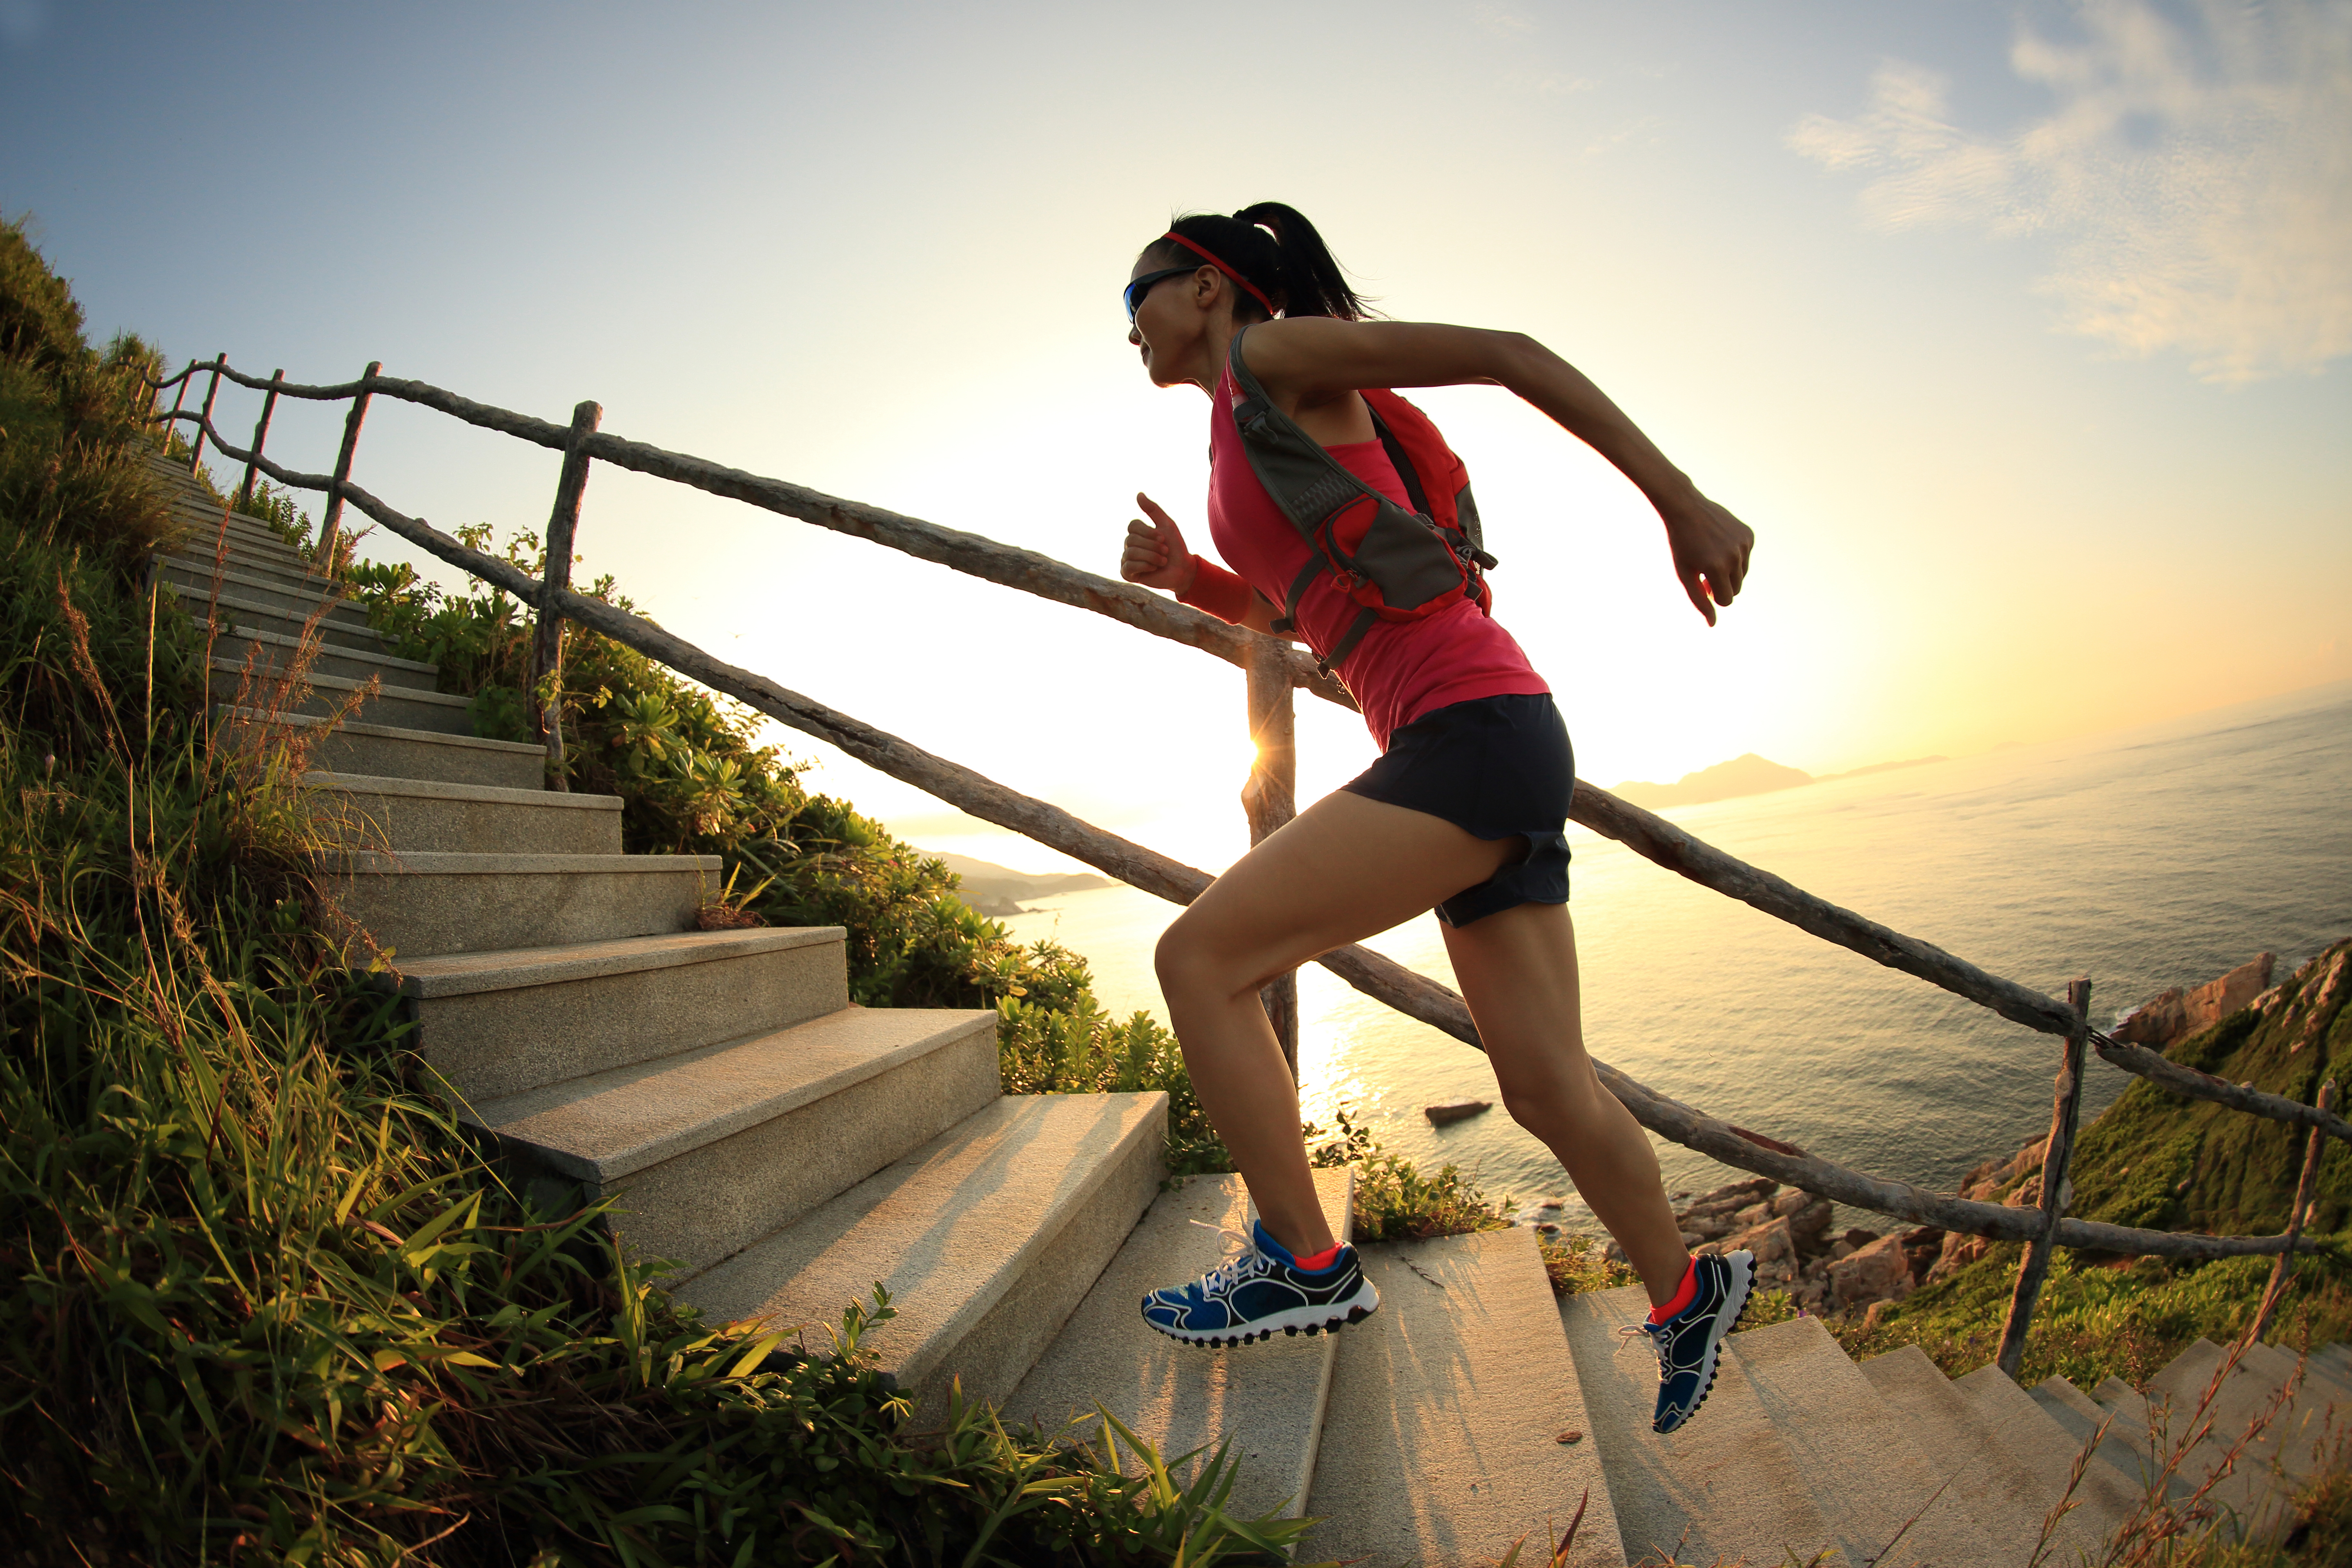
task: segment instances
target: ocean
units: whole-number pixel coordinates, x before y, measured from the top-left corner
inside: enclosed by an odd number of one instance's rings
[[[2206,981],[2266,950],[2277,953],[2282,977],[2352,926],[2352,691],[2342,684],[2130,731],[2026,747],[1666,813],[1697,837],[1813,892],[2020,982],[2061,996],[2070,976],[2092,977],[2094,1019],[2105,1024],[2168,986]],[[1719,1117],[1864,1171],[1949,1192],[1968,1167],[2046,1132],[2060,1043],[1686,881],[1610,841],[1573,827],[1573,893],[1589,1049],[1652,1087]],[[1472,1173],[1490,1196],[1567,1199],[1570,1227],[1589,1220],[1550,1152],[1509,1120],[1482,1055],[1353,991],[1318,965],[1301,973],[1301,1109],[1315,1121],[1345,1105],[1388,1149]],[[1151,969],[1151,948],[1176,907],[1123,886],[1060,896],[1005,922],[1024,941],[1049,936],[1087,957],[1106,1009],[1165,1016]],[[1423,917],[1368,944],[1450,985],[1454,981],[1433,917]],[[1670,1191],[1698,1191],[1739,1174],[1706,1157],[1655,1139]],[[1421,1107],[1462,1097],[1497,1100],[1496,1110],[1443,1129],[1430,1126]],[[2084,1117],[2108,1105],[2129,1080],[2092,1058]]]

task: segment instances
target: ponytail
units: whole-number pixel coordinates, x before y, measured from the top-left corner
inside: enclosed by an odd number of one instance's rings
[[[1202,255],[1244,286],[1235,294],[1236,312],[1255,316],[1262,301],[1289,317],[1323,316],[1359,321],[1368,314],[1365,300],[1349,286],[1342,270],[1312,225],[1293,208],[1278,203],[1258,203],[1228,216],[1207,214],[1184,215],[1175,220],[1169,237],[1147,247],[1147,253],[1179,267]]]

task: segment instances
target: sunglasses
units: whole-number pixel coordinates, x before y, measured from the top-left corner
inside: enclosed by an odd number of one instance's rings
[[[1198,270],[1201,264],[1197,262],[1187,266],[1165,268],[1147,273],[1134,279],[1125,288],[1122,298],[1131,327],[1144,297],[1159,283],[1171,278],[1187,275]]]

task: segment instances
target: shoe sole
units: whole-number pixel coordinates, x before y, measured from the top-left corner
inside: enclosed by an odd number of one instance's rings
[[[1724,1308],[1717,1309],[1717,1321],[1725,1324],[1719,1332],[1712,1336],[1706,1351],[1705,1379],[1698,1395],[1687,1411],[1681,1414],[1671,1425],[1661,1426],[1654,1421],[1654,1432],[1663,1435],[1671,1434],[1693,1418],[1706,1401],[1719,1371],[1719,1353],[1725,1341],[1736,1331],[1752,1295],[1754,1267],[1752,1259],[1739,1261],[1725,1259],[1736,1275],[1733,1293],[1727,1297]],[[1723,1314],[1727,1310],[1730,1317],[1726,1321]]]
[[[1337,1333],[1341,1328],[1362,1321],[1380,1307],[1377,1290],[1367,1278],[1344,1314],[1334,1315],[1331,1306],[1312,1306],[1291,1309],[1261,1321],[1240,1331],[1222,1331],[1213,1333],[1163,1326],[1146,1317],[1147,1327],[1182,1343],[1203,1348],[1229,1348],[1270,1339],[1277,1330],[1290,1338],[1301,1334]]]

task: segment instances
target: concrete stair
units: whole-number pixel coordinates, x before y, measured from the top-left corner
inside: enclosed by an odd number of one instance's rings
[[[1165,1095],[1002,1097],[992,1011],[865,1009],[850,1005],[841,928],[698,931],[695,917],[717,887],[718,858],[624,854],[619,800],[545,791],[541,749],[474,737],[467,700],[438,692],[434,667],[392,656],[361,614],[276,534],[222,510],[183,469],[158,464],[193,541],[155,562],[156,579],[215,627],[214,686],[223,723],[268,728],[307,747],[307,805],[330,845],[322,879],[346,921],[382,951],[421,1053],[459,1110],[532,1184],[613,1202],[612,1223],[625,1247],[715,1318],[762,1317],[829,1348],[824,1330],[882,1282],[898,1311],[866,1341],[935,1420],[955,1384],[998,1400],[1020,1384],[1153,1201],[1164,1172]],[[367,699],[340,725],[325,715],[362,691]],[[300,659],[306,673],[289,690],[281,674]]]
[[[1003,1416],[1055,1430],[1071,1423],[1089,1442],[1101,1442],[1098,1406],[1171,1459],[1230,1442],[1243,1463],[1229,1510],[1239,1517],[1297,1516],[1306,1509],[1341,1335],[1283,1336],[1234,1355],[1182,1345],[1148,1328],[1137,1306],[1150,1289],[1207,1273],[1229,1251],[1222,1228],[1247,1234],[1254,1214],[1239,1176],[1196,1177],[1154,1203],[1036,1365],[1001,1407]],[[1352,1230],[1352,1173],[1334,1170],[1315,1173],[1327,1221],[1343,1240]],[[1199,1461],[1179,1469],[1187,1481],[1198,1472]]]
[[[1244,1462],[1231,1511],[1318,1515],[1305,1553],[1381,1568],[1542,1563],[1581,1508],[1570,1564],[1804,1563],[1829,1550],[1848,1563],[2027,1565],[2061,1501],[2043,1563],[2091,1553],[2160,1481],[2176,1499],[2206,1486],[2243,1532],[2275,1532],[2293,1484],[2325,1461],[2352,1410],[2352,1354],[2335,1345],[2305,1361],[2261,1346],[2236,1361],[2200,1342],[2139,1391],[2110,1380],[2087,1394],[2059,1377],[2026,1391],[1988,1365],[1952,1381],[1913,1348],[1855,1364],[1811,1318],[1734,1335],[1705,1411],[1680,1434],[1650,1431],[1656,1368],[1645,1344],[1619,1338],[1648,1308],[1638,1288],[1554,1299],[1531,1232],[1519,1229],[1363,1249],[1383,1310],[1347,1331],[1216,1352],[1176,1344],[1142,1325],[1137,1299],[1212,1268],[1250,1213],[1238,1178],[1202,1178],[1164,1188],[1164,1095],[1001,1095],[992,1012],[852,1006],[840,928],[696,930],[720,865],[715,858],[624,854],[620,801],[545,791],[541,749],[474,737],[467,701],[437,691],[433,667],[392,658],[363,616],[275,534],[221,510],[184,471],[159,465],[196,538],[155,574],[217,630],[214,679],[223,723],[269,728],[305,747],[309,803],[329,848],[324,878],[346,918],[383,950],[418,1050],[458,1109],[539,1191],[607,1200],[620,1241],[706,1316],[803,1329],[810,1349],[880,1285],[897,1313],[865,1340],[916,1404],[918,1426],[943,1424],[953,1392],[998,1404],[1006,1418],[1099,1443],[1103,1409],[1172,1460],[1229,1442]],[[1320,1172],[1319,1194],[1338,1234],[1350,1224],[1349,1173]],[[299,689],[272,691],[306,635],[318,645]],[[322,716],[362,690],[367,700],[339,725]]]

